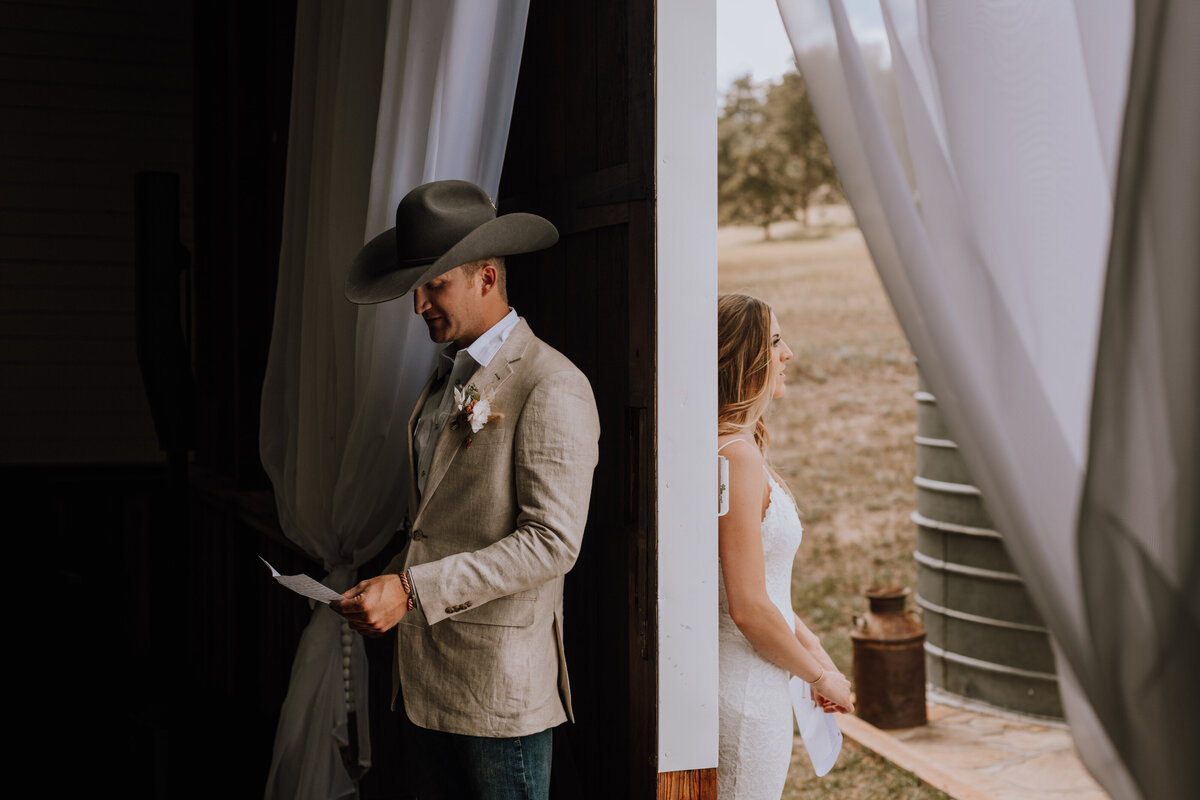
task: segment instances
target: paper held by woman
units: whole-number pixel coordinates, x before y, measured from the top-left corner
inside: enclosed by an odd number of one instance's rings
[[[813,700],[809,684],[798,677],[792,676],[789,682],[789,689],[796,721],[803,741],[816,775],[820,777],[828,773],[835,763],[842,747],[843,735],[833,714],[827,713]]]

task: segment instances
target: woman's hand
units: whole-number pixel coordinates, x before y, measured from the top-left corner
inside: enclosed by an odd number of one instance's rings
[[[834,710],[844,713],[852,713],[854,709],[853,696],[851,690],[850,682],[837,670],[825,669],[819,679],[811,685],[813,692],[814,698],[826,712]],[[833,706],[832,710],[829,705]]]
[[[825,713],[832,713],[838,710],[838,706],[827,698],[824,697],[818,693],[813,692],[812,697],[814,704],[818,705]]]

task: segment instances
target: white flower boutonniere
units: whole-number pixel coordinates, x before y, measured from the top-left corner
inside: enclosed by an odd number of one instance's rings
[[[490,421],[498,418],[499,414],[493,414],[491,407],[491,395],[481,396],[474,384],[470,384],[465,387],[456,386],[453,391],[457,416],[452,424],[452,429],[456,428],[461,424],[469,424],[471,431],[464,443],[464,448],[469,448],[475,435]]]

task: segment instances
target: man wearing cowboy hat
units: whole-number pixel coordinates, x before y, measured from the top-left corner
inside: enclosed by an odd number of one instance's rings
[[[522,798],[548,795],[552,728],[572,716],[562,634],[562,579],[577,558],[586,520],[599,433],[598,415],[588,379],[566,358],[536,337],[507,304],[503,256],[544,249],[558,241],[556,228],[532,213],[500,215],[483,189],[463,181],[437,181],[413,189],[398,205],[395,228],[370,241],[352,264],[345,295],[355,303],[383,302],[413,292],[414,311],[423,317],[432,341],[448,344],[416,405],[408,426],[410,464],[408,545],[379,576],[357,584],[334,607],[358,633],[375,637],[397,625],[393,695],[401,687],[406,714],[418,729],[414,746],[432,784],[420,796]]]

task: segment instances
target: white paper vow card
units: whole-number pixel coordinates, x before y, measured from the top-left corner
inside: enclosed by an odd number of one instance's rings
[[[835,763],[842,747],[843,736],[833,714],[826,713],[813,701],[809,684],[794,675],[790,680],[789,687],[793,708],[799,730],[805,747],[808,753],[816,775],[822,776],[829,772]]]
[[[333,600],[342,599],[343,596],[309,576],[303,574],[288,576],[282,575],[268,562],[259,555],[260,560],[270,569],[272,576],[282,585],[301,595],[322,603],[327,604]]]

